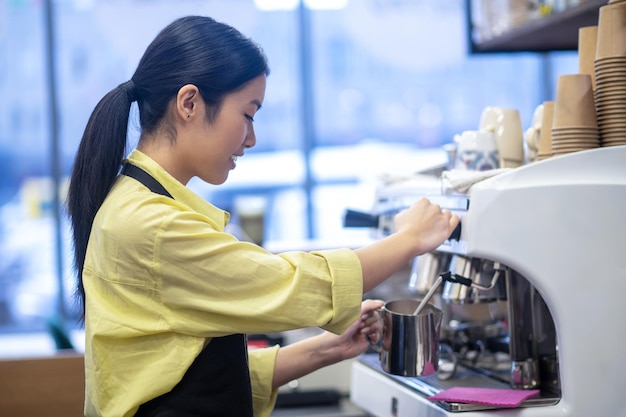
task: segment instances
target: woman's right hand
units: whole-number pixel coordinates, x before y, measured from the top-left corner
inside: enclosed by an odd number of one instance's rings
[[[415,203],[410,207],[398,213],[395,217],[395,233],[355,251],[361,263],[363,278],[363,293],[367,292],[381,283],[405,266],[415,257],[431,251],[435,249],[451,236],[460,219],[448,210],[443,210],[437,205],[424,198]]]
[[[433,204],[427,198],[422,198],[410,207],[398,213],[395,217],[395,232],[401,234],[409,241],[411,246],[415,251],[415,256],[434,250],[450,237],[460,220],[458,216],[454,215],[448,210],[442,210],[439,205]]]

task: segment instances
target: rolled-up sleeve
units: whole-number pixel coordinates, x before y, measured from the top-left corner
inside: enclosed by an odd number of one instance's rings
[[[343,332],[357,319],[360,312],[360,306],[362,299],[362,291],[363,287],[362,272],[357,256],[353,251],[346,249],[341,250],[333,250],[312,252],[326,258],[330,269],[329,274],[332,281],[331,289],[332,295],[332,304],[333,316],[329,323],[321,327],[326,330],[338,334]],[[335,277],[341,277],[341,279],[335,279]]]
[[[249,365],[252,390],[254,417],[266,417],[270,415],[275,405],[278,391],[272,389],[274,369],[279,346],[277,345],[269,348],[252,350],[249,353]]]

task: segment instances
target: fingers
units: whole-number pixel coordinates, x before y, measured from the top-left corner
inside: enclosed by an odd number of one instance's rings
[[[373,325],[379,322],[380,320],[379,316],[374,312],[372,312],[367,315],[361,318],[361,322],[363,327],[368,327]]]
[[[430,212],[433,221],[439,217],[439,218],[443,217],[443,220],[445,220],[448,227],[450,234],[458,224],[460,220],[458,216],[454,214],[448,209],[442,209],[439,204],[435,204],[431,202],[427,198],[423,197],[415,203],[414,206],[426,205]]]
[[[456,215],[451,215],[450,219],[449,220],[450,230],[452,231],[456,228],[460,221],[460,218]]]
[[[365,318],[370,315],[370,313],[381,308],[384,304],[384,301],[380,300],[376,300],[368,299],[362,302],[361,311],[361,319]]]
[[[380,327],[380,322],[378,319],[374,319],[366,322],[362,322],[362,326],[360,330],[361,334],[373,333],[377,333]]]
[[[369,331],[367,332],[363,332],[362,334],[366,337],[368,342],[372,344],[374,344],[378,343],[381,338],[381,333],[378,331]]]
[[[381,300],[371,300],[369,299],[362,302],[362,314],[360,318],[360,333],[366,335],[371,339],[377,339],[379,330],[381,326],[379,317],[376,311],[383,307],[385,302]]]

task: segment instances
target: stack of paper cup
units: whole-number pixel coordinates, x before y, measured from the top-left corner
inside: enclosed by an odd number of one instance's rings
[[[600,147],[600,136],[597,122],[595,101],[592,86],[591,76],[587,74],[572,74],[568,75],[562,75],[558,77],[551,134],[552,150],[554,156]]]
[[[600,8],[598,26],[595,62],[594,61],[596,84],[596,105],[598,124],[601,137],[601,146],[608,146],[626,145],[626,1],[614,1]]]

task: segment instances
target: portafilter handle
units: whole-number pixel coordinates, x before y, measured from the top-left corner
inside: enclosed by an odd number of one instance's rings
[[[343,227],[358,227],[377,228],[379,225],[379,220],[380,216],[368,213],[347,209],[344,215],[343,223]]]
[[[347,209],[344,216],[343,223],[343,227],[357,227],[378,228],[380,220],[380,215],[378,215]],[[461,222],[459,222],[448,239],[449,240],[454,240],[459,241],[461,234]]]

